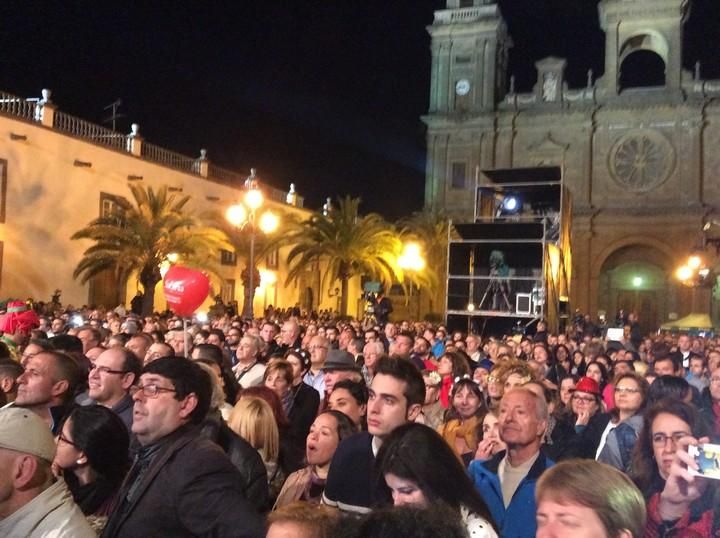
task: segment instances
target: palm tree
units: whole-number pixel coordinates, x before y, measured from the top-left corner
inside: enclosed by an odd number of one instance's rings
[[[360,199],[348,197],[338,200],[339,206],[331,210],[328,215],[316,214],[296,225],[283,239],[283,243],[293,245],[287,257],[289,268],[287,282],[295,280],[305,271],[313,267],[314,263],[319,260],[326,262],[326,268],[323,275],[323,289],[325,283],[329,285],[338,280],[341,284],[341,300],[340,313],[347,316],[348,296],[348,282],[353,276],[366,275],[379,280],[389,286],[397,277],[396,261],[401,245],[399,237],[393,227],[378,214],[358,215]]]
[[[403,240],[413,240],[419,242],[423,247],[427,263],[425,279],[425,285],[429,293],[431,310],[440,306],[444,303],[444,295],[447,267],[448,243],[448,235],[450,224],[449,217],[439,212],[417,212],[398,223]]]
[[[197,219],[184,210],[190,196],[178,197],[174,194],[169,194],[166,185],[155,191],[151,187],[145,188],[130,183],[129,186],[135,205],[123,199],[119,200],[120,208],[117,214],[95,219],[72,236],[72,240],[89,239],[95,242],[84,253],[73,274],[74,278],[80,278],[83,284],[96,275],[107,270],[114,270],[118,283],[125,283],[133,273],[137,273],[143,288],[142,310],[144,315],[151,314],[154,307],[154,295],[156,286],[161,280],[160,265],[167,260],[169,254],[177,254],[184,265],[201,267],[215,272],[217,254],[220,248],[226,248],[227,242],[223,234],[218,230],[201,226]]]

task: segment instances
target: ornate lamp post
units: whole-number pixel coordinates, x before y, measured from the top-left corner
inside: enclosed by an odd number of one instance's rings
[[[265,234],[269,234],[276,230],[279,224],[279,218],[269,210],[257,216],[264,203],[264,196],[258,185],[254,167],[245,183],[245,191],[240,203],[230,206],[226,212],[226,220],[239,231],[247,230],[250,240],[250,245],[244,295],[244,303],[242,313],[242,317],[246,319],[253,319],[253,301],[255,288],[259,285],[259,279],[255,279],[255,242],[258,231]]]

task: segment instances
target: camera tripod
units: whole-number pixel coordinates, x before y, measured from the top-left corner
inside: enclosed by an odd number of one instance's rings
[[[500,278],[491,274],[491,278],[478,306],[479,309],[482,309],[485,302],[488,298],[488,296],[492,297],[492,310],[500,310],[499,305],[498,295],[500,295],[504,301],[507,311],[513,311],[508,296],[508,285],[502,283]]]

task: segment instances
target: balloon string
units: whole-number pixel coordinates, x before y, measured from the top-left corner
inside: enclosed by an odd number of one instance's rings
[[[184,341],[183,344],[184,350],[184,356],[187,360],[188,357],[187,334],[187,318],[183,316],[183,337]]]

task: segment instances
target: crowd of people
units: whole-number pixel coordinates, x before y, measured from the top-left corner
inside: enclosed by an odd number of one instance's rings
[[[720,488],[716,479],[700,475],[690,447],[720,441],[720,338],[640,334],[631,319],[621,340],[607,342],[586,317],[567,333],[553,334],[539,321],[535,334],[485,338],[426,322],[370,324],[351,319],[303,317],[292,311],[271,311],[261,319],[245,320],[225,312],[186,325],[171,313],[142,316],[121,308],[66,311],[60,305],[39,315],[22,302],[12,302],[0,320],[0,536],[135,537],[139,536],[288,537],[605,537],[720,536]]]

